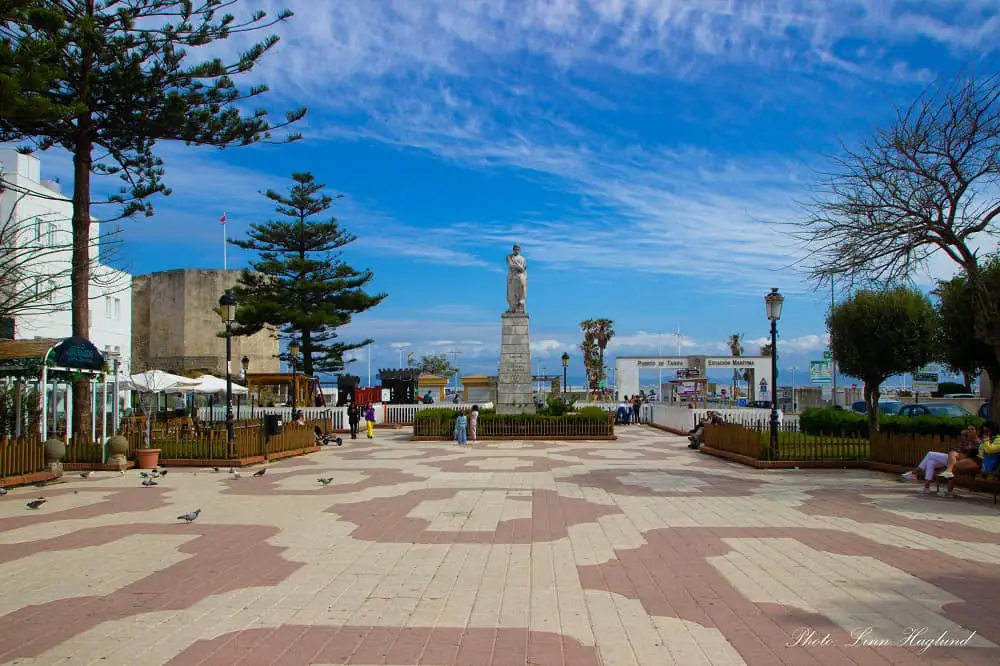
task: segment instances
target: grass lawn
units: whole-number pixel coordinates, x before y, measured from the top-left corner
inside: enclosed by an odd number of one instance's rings
[[[863,438],[840,438],[824,436],[810,435],[794,432],[779,432],[779,460],[819,460],[823,459],[832,460],[852,460],[869,458],[870,453],[870,444],[868,440]],[[762,445],[766,446],[769,442],[769,433],[765,432],[760,433]]]

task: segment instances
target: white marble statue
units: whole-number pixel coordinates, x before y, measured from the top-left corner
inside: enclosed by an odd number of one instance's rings
[[[520,246],[515,244],[512,253],[505,258],[508,267],[507,286],[508,313],[524,313],[527,287],[526,259],[520,253]]]

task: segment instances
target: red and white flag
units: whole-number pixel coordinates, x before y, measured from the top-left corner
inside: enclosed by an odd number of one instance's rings
[[[220,224],[225,225],[227,221],[227,217],[226,213],[223,213],[219,220]]]

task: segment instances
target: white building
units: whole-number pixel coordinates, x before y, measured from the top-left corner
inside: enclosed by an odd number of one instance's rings
[[[71,296],[69,269],[71,265],[72,211],[71,193],[63,193],[58,183],[42,179],[40,160],[32,155],[23,155],[10,148],[0,148],[0,170],[3,174],[4,190],[0,195],[0,219],[15,235],[18,255],[26,258],[26,276],[21,276],[22,288],[32,290],[52,306],[43,312],[31,312],[14,316],[14,339],[65,338],[72,334],[70,302]],[[131,345],[131,275],[99,262],[101,225],[94,220],[91,233],[90,340],[95,346],[107,352],[120,354],[123,368],[128,368]]]

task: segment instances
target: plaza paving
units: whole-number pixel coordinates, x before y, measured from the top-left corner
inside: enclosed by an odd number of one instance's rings
[[[100,473],[47,487],[16,489],[0,499],[0,663],[35,664],[251,665],[360,664],[716,665],[739,664],[1000,664],[1000,510],[983,498],[952,500],[922,498],[887,475],[858,471],[757,471],[689,451],[682,438],[635,426],[621,430],[617,442],[488,442],[464,450],[448,443],[410,443],[407,431],[379,432],[377,437],[271,465],[263,478],[176,468],[155,488],[141,488],[135,474]],[[931,648],[899,643],[912,631],[965,644]],[[188,525],[174,518],[199,507],[199,520]],[[41,495],[49,501],[37,511],[26,510],[25,502]]]

